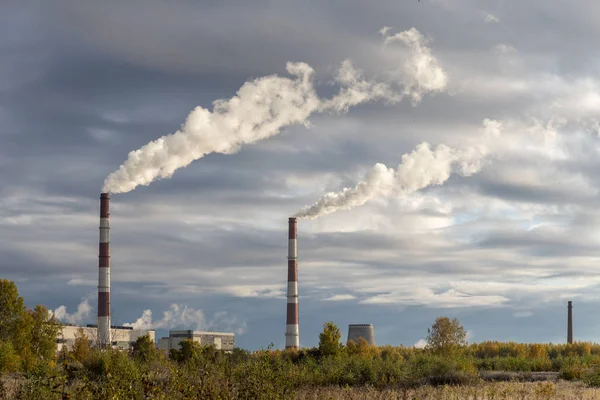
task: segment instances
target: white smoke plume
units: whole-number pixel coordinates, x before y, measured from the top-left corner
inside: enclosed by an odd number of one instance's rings
[[[464,149],[456,149],[440,144],[433,151],[428,143],[422,142],[413,151],[402,156],[402,161],[396,170],[387,167],[379,162],[367,172],[365,179],[361,181],[353,188],[345,188],[339,192],[331,192],[327,193],[313,205],[302,208],[295,216],[298,218],[313,219],[341,210],[349,210],[363,205],[373,198],[392,196],[405,196],[432,185],[441,185],[448,180],[453,171],[463,176],[469,176],[478,172],[482,167],[489,150],[487,144],[482,143]],[[484,142],[499,135],[502,128],[500,123],[485,119],[484,124]]]
[[[57,320],[67,323],[78,324],[88,317],[91,311],[90,301],[93,296],[88,296],[81,301],[77,308],[76,312],[72,314],[68,314],[66,306],[62,305],[57,308],[53,311],[49,311],[50,314],[54,316]]]
[[[122,193],[130,191],[141,185],[148,185],[156,179],[170,178],[177,169],[182,168],[210,153],[232,154],[238,151],[243,144],[249,144],[278,134],[282,128],[295,124],[308,124],[308,118],[312,113],[331,111],[343,112],[358,104],[379,99],[395,102],[410,94],[416,104],[426,92],[443,90],[447,81],[445,73],[426,45],[424,38],[416,29],[412,29],[386,38],[386,42],[400,41],[406,45],[410,54],[404,66],[405,72],[400,81],[394,84],[400,89],[393,89],[391,84],[367,81],[359,71],[354,68],[349,60],[343,61],[335,80],[340,86],[340,93],[329,99],[322,99],[317,96],[312,80],[314,70],[306,63],[287,63],[287,71],[293,78],[287,78],[273,75],[260,78],[245,83],[231,99],[214,101],[212,111],[199,106],[190,113],[180,130],[151,142],[137,150],[130,152],[125,163],[107,177],[104,183],[103,192]]]
[[[210,321],[207,321],[202,310],[190,308],[185,305],[173,303],[168,310],[163,313],[163,318],[159,320],[154,321],[152,311],[149,309],[143,311],[142,316],[132,323],[126,323],[123,325],[138,330],[163,329],[170,329],[178,327],[188,329],[203,330],[217,328],[222,330],[233,331],[238,334],[244,333],[246,329],[246,323],[233,316],[229,316],[225,311],[215,313]]]
[[[380,32],[385,38],[385,43],[402,42],[411,50],[411,54],[409,58],[405,60],[404,66],[404,94],[412,97],[414,103],[420,102],[426,93],[443,91],[447,87],[448,79],[447,75],[437,59],[431,54],[431,50],[427,46],[428,41],[418,30],[414,28],[392,35],[388,35],[390,27],[384,27]]]

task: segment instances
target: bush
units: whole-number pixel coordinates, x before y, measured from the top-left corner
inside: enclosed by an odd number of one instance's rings
[[[474,383],[478,378],[477,371],[474,360],[468,357],[462,356],[451,358],[444,357],[437,355],[419,355],[409,362],[409,372],[408,376],[410,384],[417,385],[427,383],[434,385],[444,385],[448,384],[453,385]]]
[[[586,372],[586,368],[578,358],[574,357],[569,357],[563,364],[560,370],[560,375],[561,379],[570,380],[581,380]]]

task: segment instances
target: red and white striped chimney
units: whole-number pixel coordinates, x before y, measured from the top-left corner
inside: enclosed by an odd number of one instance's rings
[[[297,252],[297,225],[296,218],[289,218],[289,231],[288,254],[288,277],[287,300],[286,341],[286,349],[292,348],[299,349],[299,329],[298,306],[298,275]]]
[[[110,212],[109,208],[110,200],[110,193],[101,193],[100,210],[99,245],[99,269],[98,292],[97,325],[98,343],[101,348],[109,347],[111,343],[110,318],[110,263],[109,218]]]

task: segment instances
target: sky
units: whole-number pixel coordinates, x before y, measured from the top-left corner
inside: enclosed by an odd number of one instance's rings
[[[0,277],[15,281],[28,307],[42,302],[66,322],[95,324],[98,257],[99,195],[107,178],[128,160],[129,153],[178,130],[208,145],[206,153],[163,177],[111,196],[111,323],[154,327],[159,337],[176,328],[235,332],[237,346],[250,349],[285,346],[287,218],[322,199],[356,187],[351,206],[338,207],[318,218],[298,220],[300,345],[315,346],[324,322],[333,320],[347,336],[348,324],[372,323],[378,345],[420,345],[437,316],[457,318],[469,333],[469,341],[566,342],[567,300],[574,301],[574,340],[599,341],[600,321],[594,315],[600,303],[600,175],[600,79],[597,75],[600,57],[595,39],[600,33],[600,5],[584,2],[517,2],[480,0],[360,1],[198,1],[168,0],[85,2],[1,2],[0,8]],[[255,96],[252,81],[294,82],[288,63],[304,63],[311,68],[308,99],[331,105],[349,88],[364,82],[347,107],[314,107],[258,138],[245,136],[232,149],[210,145],[230,138],[229,125],[214,125],[211,131],[185,121],[188,115],[222,115],[213,102],[247,94],[240,119],[270,118],[290,104],[268,103],[273,96],[285,98],[278,85]],[[471,150],[485,148],[468,173],[435,157],[406,172],[411,153],[422,143],[471,157]],[[376,163],[389,168],[389,187],[368,185]],[[348,59],[365,80],[344,80],[344,61]],[[269,107],[264,115],[244,107],[265,100]],[[411,43],[406,33],[417,31],[423,41]]]

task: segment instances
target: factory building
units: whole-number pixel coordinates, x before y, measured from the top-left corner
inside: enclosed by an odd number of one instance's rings
[[[98,343],[98,333],[96,325],[77,326],[70,324],[64,324],[56,340],[57,346],[57,351],[62,350],[64,346],[68,350],[72,350],[75,340],[77,334],[81,328],[86,336],[91,347],[97,347]],[[112,340],[111,347],[116,349],[127,350],[131,349],[133,345],[139,337],[149,335],[151,340],[155,341],[155,330],[135,330],[131,327],[119,326],[110,326]]]
[[[193,340],[203,346],[207,346],[214,345],[216,349],[228,351],[232,351],[234,349],[235,345],[234,333],[197,331],[191,330],[171,330],[169,333],[169,337],[164,337],[159,340],[157,344],[157,348],[164,351],[169,351],[173,349],[179,350],[181,341],[188,340]]]

